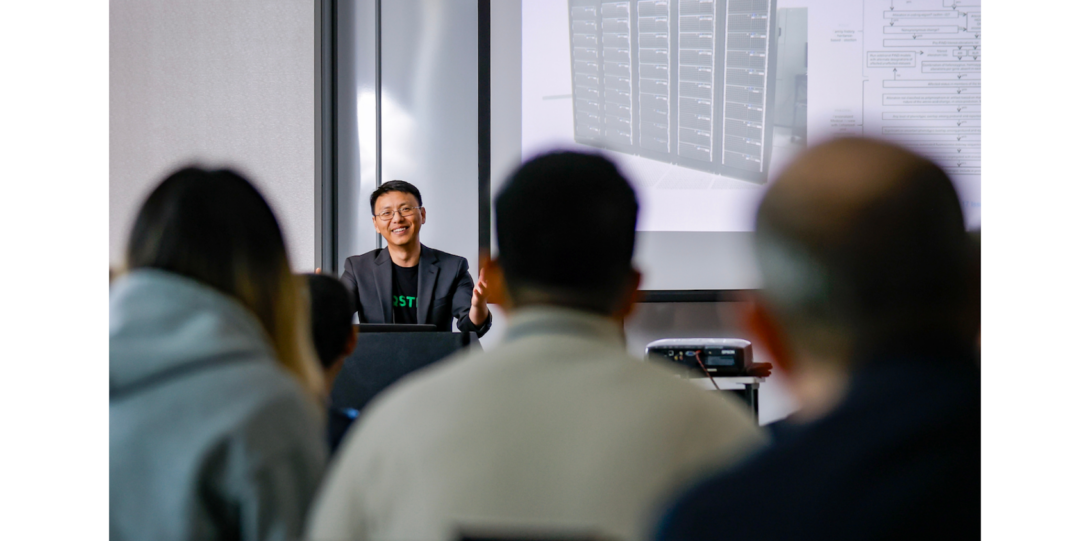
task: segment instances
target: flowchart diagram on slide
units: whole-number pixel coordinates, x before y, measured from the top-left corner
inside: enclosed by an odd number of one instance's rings
[[[981,167],[981,0],[892,0],[883,3],[865,0],[863,16],[863,47],[862,134],[893,140],[935,160],[954,177],[980,176]]]

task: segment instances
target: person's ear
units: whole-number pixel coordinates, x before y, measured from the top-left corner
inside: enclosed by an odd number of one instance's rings
[[[421,218],[420,223],[422,225],[427,222],[426,221],[426,210],[422,205],[420,209],[420,214]]]
[[[380,230],[378,218],[376,216],[372,216],[372,220],[376,233],[382,234],[381,233],[383,232]]]
[[[641,296],[639,289],[640,284],[642,280],[642,275],[637,269],[632,269],[621,294],[621,301],[613,315],[614,319],[623,323],[624,319],[633,312]]]
[[[747,303],[742,311],[742,326],[753,339],[765,349],[771,357],[771,361],[776,369],[788,375],[793,375],[797,367],[781,327],[759,298]]]
[[[501,265],[497,259],[488,258],[487,254],[482,252],[482,258],[485,262],[484,267],[484,278],[488,285],[488,298],[489,304],[496,304],[502,307],[507,312],[511,311],[514,307],[513,303],[508,293],[505,276]]]
[[[347,357],[353,352],[356,347],[358,342],[358,338],[359,334],[355,325],[353,325],[348,340],[346,341],[345,348],[342,353],[342,357]]]

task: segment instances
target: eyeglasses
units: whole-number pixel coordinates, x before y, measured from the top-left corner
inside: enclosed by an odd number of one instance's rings
[[[413,207],[405,206],[397,209],[398,214],[403,217],[407,217],[412,215],[416,209],[422,209],[422,206]],[[388,210],[376,215],[372,215],[383,221],[390,221],[393,216],[393,211],[389,210]]]

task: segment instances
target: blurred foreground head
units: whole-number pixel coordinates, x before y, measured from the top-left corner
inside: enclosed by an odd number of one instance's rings
[[[195,280],[237,300],[254,314],[271,339],[280,362],[310,390],[322,389],[321,375],[314,360],[303,285],[293,276],[279,225],[270,207],[251,183],[234,171],[187,167],[172,173],[151,193],[139,211],[127,245],[126,264],[127,269],[152,268],[170,272]]]
[[[556,152],[537,157],[525,163],[514,172],[495,201],[496,223],[499,257],[509,302],[515,306],[543,304],[569,307],[605,315],[616,315],[627,310],[632,296],[638,287],[639,275],[632,267],[638,206],[635,192],[613,163],[601,156],[571,152]]]
[[[756,230],[758,259],[764,279],[761,304],[776,323],[788,356],[806,355],[847,362],[893,343],[942,339],[970,342],[975,334],[968,293],[969,246],[959,199],[949,178],[937,164],[897,146],[873,140],[846,137],[820,145],[802,154],[770,187],[758,210]]]
[[[307,274],[303,276],[307,282],[310,297],[312,334],[316,352],[323,369],[328,370],[343,362],[344,358],[354,349],[356,334],[353,329],[352,319],[355,312],[352,300],[344,284],[334,277],[320,274]]]

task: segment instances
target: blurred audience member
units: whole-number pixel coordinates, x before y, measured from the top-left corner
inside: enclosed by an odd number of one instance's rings
[[[347,438],[308,522],[308,537],[317,540],[374,539],[452,539],[459,535],[498,536],[601,536],[632,540],[646,534],[651,513],[662,497],[699,472],[740,459],[765,441],[752,417],[738,400],[703,391],[659,366],[626,355],[621,322],[633,305],[641,275],[631,266],[638,204],[633,189],[612,163],[599,156],[560,152],[531,160],[514,173],[495,202],[499,258],[486,266],[484,282],[511,317],[503,343],[488,351],[461,354],[405,378],[373,403]]]
[[[282,540],[299,538],[305,512],[322,475],[326,457],[319,400],[323,383],[309,335],[309,317],[302,286],[291,272],[280,228],[268,204],[250,183],[232,171],[186,168],[173,173],[152,192],[139,211],[127,247],[126,274],[116,279],[110,291],[110,537],[113,541],[215,539]]]
[[[355,348],[358,336],[352,324],[354,309],[353,303],[348,291],[341,281],[333,277],[319,274],[307,274],[306,278],[310,294],[312,334],[316,351],[324,371],[326,390],[326,395],[331,394],[334,381],[344,364],[345,360]],[[327,432],[327,436],[331,454],[335,451],[346,431],[359,414],[358,410],[346,408],[334,408],[330,405]]]
[[[657,532],[660,540],[743,539],[976,539],[980,534],[980,378],[974,344],[976,333],[969,290],[970,250],[959,199],[948,176],[934,163],[897,147],[875,141],[847,137],[815,147],[794,162],[768,190],[757,214],[756,247],[765,285],[749,318],[751,332],[770,352],[800,404],[799,418],[803,423],[735,470],[727,470],[691,489],[670,508]]]
[[[977,328],[976,343],[979,351],[981,345],[982,329],[981,322],[982,282],[982,244],[981,229],[970,231],[971,260],[970,273],[970,290],[972,297],[971,305],[973,309],[970,316]]]

